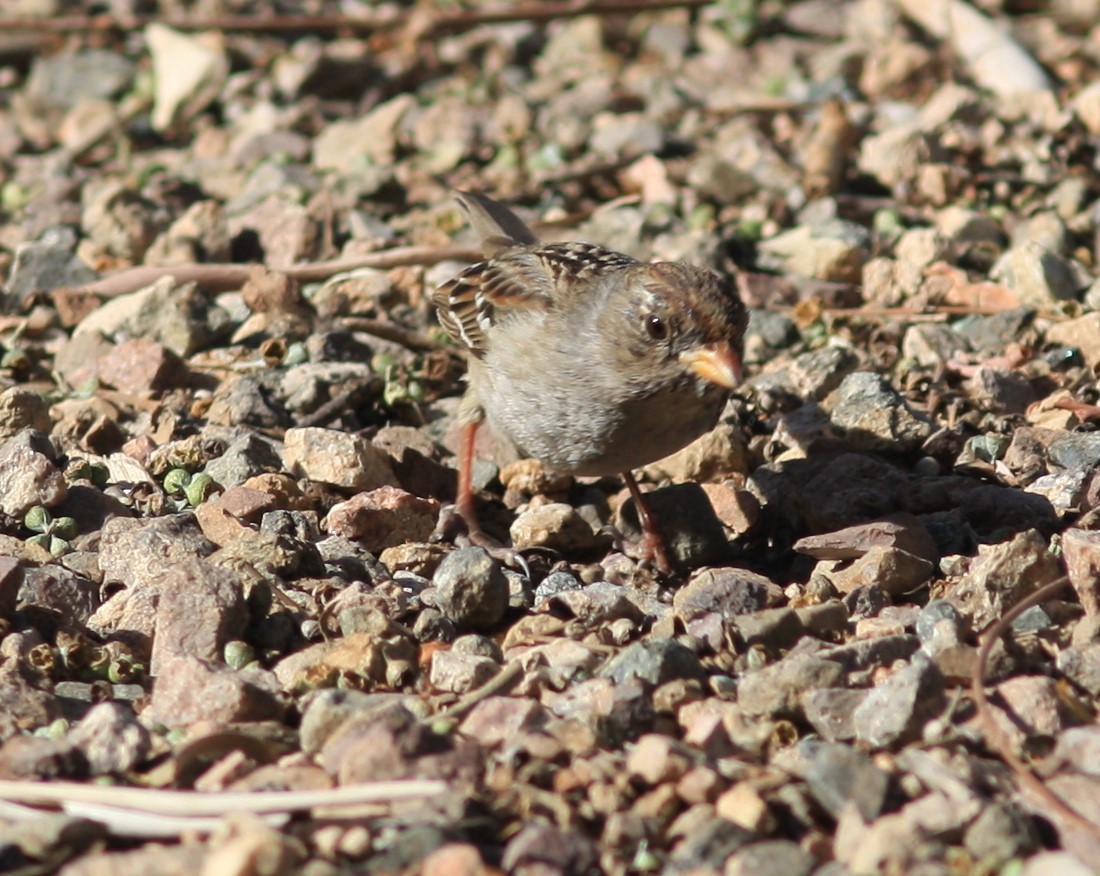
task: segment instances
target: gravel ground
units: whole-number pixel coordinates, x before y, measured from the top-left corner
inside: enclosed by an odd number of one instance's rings
[[[0,111],[0,871],[24,874],[629,874],[1088,874],[1100,859],[1100,278],[1100,4],[879,0],[775,2],[448,5],[217,2],[14,0],[0,15]],[[727,274],[751,309],[744,377],[714,431],[638,473],[662,522],[677,572],[661,577],[636,558],[637,519],[619,478],[567,478],[483,442],[473,476],[486,529],[526,558],[510,564],[448,533],[463,358],[433,317],[429,294],[479,256],[452,192],[471,188],[508,203],[547,240],[590,240],[640,258],[683,260]]]

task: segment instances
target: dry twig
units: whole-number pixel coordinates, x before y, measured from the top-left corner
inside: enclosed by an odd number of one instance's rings
[[[72,288],[69,292],[110,297],[121,296],[138,290],[166,276],[173,276],[178,283],[197,282],[210,292],[230,291],[244,286],[255,264],[205,264],[193,263],[173,266],[140,266],[124,270],[88,284]],[[405,246],[340,260],[304,263],[272,270],[302,282],[322,281],[338,274],[364,268],[385,269],[414,265],[429,265],[448,260],[475,261],[481,258],[481,248],[466,246],[435,247],[431,246]]]
[[[67,782],[13,781],[0,780],[0,801],[37,805],[54,805],[83,804],[110,807],[116,811],[129,810],[181,818],[217,818],[233,813],[246,812],[258,815],[299,811],[322,807],[385,803],[430,797],[446,792],[447,784],[433,780],[406,780],[342,786],[334,789],[314,791],[200,793],[188,791],[171,791],[129,787],[109,787]]]
[[[1086,818],[1063,801],[1040,779],[1026,765],[996,721],[985,691],[986,676],[990,654],[994,645],[1024,611],[1049,599],[1069,584],[1069,578],[1063,577],[1040,588],[1019,602],[985,632],[971,680],[971,689],[979,722],[988,745],[1005,761],[1017,777],[1021,786],[1041,800],[1048,810],[1094,839],[1100,842],[1100,825]]]
[[[675,8],[697,8],[706,5],[709,0],[561,0],[554,2],[507,4],[486,8],[443,10],[435,11],[420,19],[423,13],[411,8],[398,15],[384,12],[373,15],[302,15],[169,17],[119,14],[59,16],[39,19],[19,18],[0,18],[0,31],[60,34],[113,31],[132,32],[155,22],[180,30],[190,31],[211,30],[260,33],[349,33],[365,35],[411,27],[418,39],[468,30],[482,25],[526,21],[538,23],[584,15],[632,14]]]

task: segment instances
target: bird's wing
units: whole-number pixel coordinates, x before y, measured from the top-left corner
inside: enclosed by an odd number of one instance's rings
[[[432,298],[442,324],[451,336],[463,344],[477,357],[483,356],[487,348],[487,334],[493,326],[515,315],[537,309],[554,310],[567,305],[569,299],[592,289],[594,276],[602,271],[637,265],[634,259],[592,244],[577,243],[517,247],[469,267],[453,280],[439,287]]]
[[[499,202],[478,193],[458,192],[456,197],[490,257],[466,269],[456,278],[438,288],[431,297],[441,323],[451,336],[480,358],[486,351],[486,334],[496,324],[514,314],[535,309],[554,309],[591,286],[592,277],[602,270],[636,264],[633,259],[598,246],[584,243],[540,244],[536,236],[518,216]]]
[[[491,256],[503,250],[518,246],[533,246],[538,244],[538,238],[516,214],[499,202],[478,193],[460,191],[456,193],[456,200],[466,213],[471,226],[481,240],[485,255]]]

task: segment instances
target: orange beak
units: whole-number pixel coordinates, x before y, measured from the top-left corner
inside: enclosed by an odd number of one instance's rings
[[[701,377],[721,387],[732,389],[741,381],[741,364],[739,354],[726,342],[718,342],[681,354],[680,361]]]

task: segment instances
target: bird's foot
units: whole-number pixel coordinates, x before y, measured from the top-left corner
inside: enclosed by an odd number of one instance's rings
[[[481,547],[493,558],[530,578],[531,572],[528,562],[521,552],[503,544],[498,540],[484,532],[477,521],[476,516],[456,505],[443,507],[435,531],[432,536],[432,541],[451,541],[458,547]]]
[[[627,537],[620,530],[608,524],[602,531],[611,536],[613,548],[637,564],[638,569],[652,569],[665,578],[672,577],[674,569],[670,561],[662,538],[658,532],[646,532],[636,539]]]

